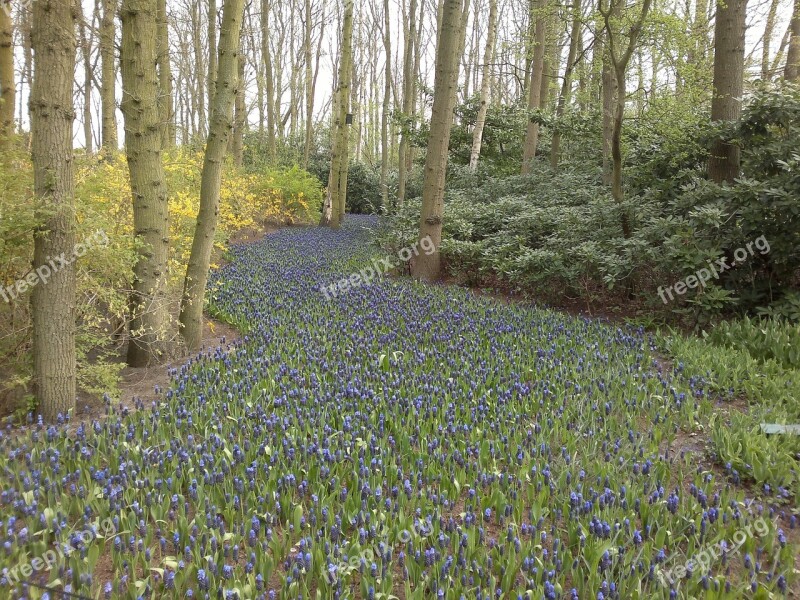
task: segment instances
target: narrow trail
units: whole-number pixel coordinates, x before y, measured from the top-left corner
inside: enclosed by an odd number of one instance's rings
[[[0,509],[8,543],[0,565],[8,568],[42,552],[51,541],[68,539],[68,523],[81,530],[81,520],[112,519],[118,535],[87,543],[87,561],[72,553],[57,576],[77,593],[113,587],[107,597],[135,598],[148,589],[152,598],[214,597],[247,598],[546,598],[619,598],[691,596],[719,588],[721,597],[736,598],[754,588],[785,589],[796,554],[791,544],[781,547],[777,515],[745,500],[742,491],[702,468],[696,455],[661,454],[693,405],[707,401],[698,383],[658,372],[646,334],[549,311],[482,298],[456,287],[429,286],[401,279],[382,279],[326,299],[321,287],[358,272],[380,253],[370,242],[375,219],[352,217],[342,229],[283,229],[253,244],[233,248],[231,261],[211,277],[211,312],[237,325],[245,334],[233,352],[204,355],[177,372],[175,385],[158,408],[83,429],[70,439],[53,427],[26,441],[2,439],[4,481]],[[724,541],[732,548],[742,531],[747,539],[724,558],[710,556],[682,580],[678,574],[696,552]]]

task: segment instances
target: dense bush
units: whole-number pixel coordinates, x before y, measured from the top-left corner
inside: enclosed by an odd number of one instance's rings
[[[531,290],[557,302],[560,296],[579,297],[588,304],[615,293],[618,305],[634,300],[662,314],[673,312],[688,324],[702,326],[722,315],[759,312],[797,318],[800,307],[796,294],[800,253],[800,159],[795,141],[800,138],[800,94],[796,88],[760,91],[752,97],[739,122],[722,130],[703,123],[697,113],[683,115],[689,135],[672,125],[648,131],[634,128],[625,145],[636,152],[626,170],[627,198],[623,205],[613,202],[593,163],[570,162],[555,173],[543,160],[536,162],[532,176],[501,177],[466,173],[455,165],[449,176],[442,250],[452,275],[471,284],[500,280],[511,289]],[[735,185],[718,185],[705,178],[706,151],[714,135],[726,135],[742,145],[743,177]],[[411,201],[393,219],[389,245],[403,245],[415,236],[420,203]],[[721,260],[740,263],[679,295],[666,290],[693,275]],[[623,209],[632,216],[633,234],[626,239],[619,224]]]

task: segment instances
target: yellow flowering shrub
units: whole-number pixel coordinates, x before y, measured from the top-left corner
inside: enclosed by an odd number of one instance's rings
[[[127,161],[123,153],[103,159],[78,155],[76,162],[76,243],[95,239],[98,231],[105,232],[108,244],[92,244],[78,263],[78,351],[81,358],[92,352],[94,361],[79,360],[79,377],[82,387],[89,391],[114,390],[120,366],[114,359],[113,333],[123,333],[136,253],[133,231],[132,202]],[[317,219],[322,199],[322,188],[314,177],[301,169],[286,169],[250,174],[227,163],[223,171],[216,244],[220,250],[238,231],[259,229],[268,223],[275,224],[311,222]],[[0,285],[6,287],[24,277],[31,268],[35,225],[32,169],[28,152],[19,148],[0,159]],[[164,167],[169,196],[170,235],[169,280],[175,298],[179,295],[189,257],[198,209],[203,159],[203,153],[179,149],[164,156]],[[9,387],[25,387],[30,374],[30,323],[29,292],[9,302],[0,301],[0,370]],[[0,405],[4,395],[0,385]]]

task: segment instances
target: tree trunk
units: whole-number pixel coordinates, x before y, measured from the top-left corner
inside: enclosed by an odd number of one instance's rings
[[[102,0],[102,15],[100,27],[101,89],[101,134],[102,146],[106,152],[116,152],[118,148],[118,138],[116,116],[116,79],[115,56],[115,15],[117,8],[117,0]]]
[[[11,5],[10,0],[0,0],[0,153],[5,152],[10,145],[11,137],[15,132],[15,122],[14,117],[16,105],[15,100],[16,88],[14,76],[13,22],[11,16]]]
[[[73,99],[73,80],[76,62],[75,17],[73,4],[70,0],[33,2],[32,46],[34,53],[34,76],[29,107],[30,111],[35,194],[39,204],[37,215],[38,226],[34,236],[33,272],[42,280],[33,288],[32,301],[34,384],[41,414],[50,422],[74,408],[76,391],[76,351],[75,347],[76,289],[74,214],[74,169],[72,139],[74,114]],[[66,257],[67,264],[56,264],[52,257]]]
[[[85,151],[87,155],[91,155],[93,151],[92,120],[92,107],[91,103],[92,85],[91,44],[91,39],[87,34],[87,25],[85,15],[83,14],[82,3],[76,1],[75,5],[78,22],[78,29],[80,40],[80,44],[81,56],[84,69],[83,94],[83,123]]]
[[[275,94],[271,53],[269,45],[269,15],[270,7],[269,0],[261,0],[261,45],[262,59],[264,63],[265,73],[265,83],[267,102],[267,152],[270,163],[275,165],[277,158],[276,121]]]
[[[794,0],[794,5],[790,25],[791,34],[784,73],[784,79],[787,81],[796,81],[800,80],[800,0]]]
[[[207,88],[203,71],[206,64],[203,58],[202,38],[201,33],[202,29],[201,25],[200,8],[199,2],[193,2],[191,5],[192,37],[194,54],[194,61],[195,89],[192,91],[195,96],[194,106],[198,119],[197,134],[201,137],[205,135],[207,130],[206,99],[206,95],[211,93]]]
[[[550,161],[553,169],[558,167],[560,151],[560,145],[561,135],[558,121],[563,117],[566,106],[569,102],[572,88],[572,75],[575,65],[582,28],[580,6],[577,2],[573,11],[573,17],[570,35],[570,42],[566,64],[564,73],[564,77],[556,111],[556,117],[557,125],[552,136]]]
[[[216,0],[208,0],[207,31],[208,47],[208,65],[207,88],[207,105],[210,111],[213,104],[213,99],[217,74],[217,5]]]
[[[125,145],[130,175],[133,204],[134,236],[142,246],[134,268],[133,290],[130,300],[131,322],[127,360],[130,367],[144,367],[159,361],[165,354],[169,324],[169,311],[167,293],[167,269],[169,238],[168,200],[161,155],[161,117],[158,105],[159,87],[156,67],[157,11],[157,0],[123,0],[121,9],[122,29],[121,67],[123,90],[122,110],[125,120]]]
[[[457,92],[462,31],[466,26],[466,17],[470,0],[444,0],[444,4],[436,53],[436,64],[433,103],[425,168],[420,226],[420,241],[429,237],[435,249],[431,254],[421,253],[410,267],[415,278],[433,281],[439,277],[441,268],[441,256],[440,251],[444,206],[444,192],[450,135]]]
[[[308,167],[313,139],[313,121],[314,99],[313,73],[312,54],[312,5],[311,0],[305,0],[305,40],[304,44],[305,64],[306,119],[305,128],[305,140],[303,162],[303,168]]]
[[[157,0],[158,37],[157,42],[157,62],[159,81],[159,109],[161,117],[161,126],[162,150],[170,150],[175,147],[176,132],[175,123],[172,75],[170,57],[167,8],[165,0]]]
[[[531,111],[540,109],[545,50],[546,19],[544,12],[547,6],[547,0],[539,0],[536,4],[535,14],[531,14],[530,18],[535,19],[534,48],[530,81],[528,85],[528,109]],[[530,174],[537,149],[539,132],[539,124],[529,117],[523,151],[523,156],[521,173],[525,175]]]
[[[187,269],[181,306],[180,318],[181,332],[189,351],[196,352],[201,347],[203,331],[203,313],[205,293],[218,218],[222,170],[228,139],[232,128],[233,106],[237,88],[242,82],[237,82],[238,64],[244,0],[225,0],[224,4],[218,51],[219,56],[214,98],[211,110],[211,120],[205,155],[201,181],[200,204],[189,262]]]
[[[480,94],[480,106],[473,132],[473,136],[469,167],[471,171],[475,172],[477,168],[481,149],[484,128],[487,114],[491,83],[491,72],[493,60],[497,26],[497,0],[489,0],[489,16],[486,45],[484,56]]]
[[[392,74],[391,67],[391,37],[389,7],[389,0],[384,0],[384,44],[385,58],[384,81],[384,89],[381,120],[381,171],[382,207],[385,209],[388,205],[389,192],[388,183],[389,159],[389,120],[391,93],[391,78]]]
[[[354,0],[345,0],[342,35],[342,42],[335,96],[334,115],[334,136],[328,185],[321,223],[337,229],[341,222],[346,204],[347,174],[349,159],[349,127],[345,121],[349,111],[350,91],[352,76],[352,44]]]
[[[414,78],[415,74],[413,66],[414,60],[414,42],[416,22],[417,0],[410,0],[408,33],[405,40],[403,66],[403,100],[401,136],[398,154],[398,181],[397,204],[402,205],[405,199],[407,175],[409,168],[410,143],[409,136],[410,120],[412,116],[415,94],[416,94]]]
[[[711,116],[712,121],[735,121],[741,115],[741,99],[743,91],[743,79],[745,40],[746,8],[747,0],[727,0],[717,4],[715,36],[714,71]],[[740,150],[738,145],[720,139],[715,141],[712,147],[708,168],[709,178],[716,182],[732,182],[739,176],[740,166]]]
[[[772,0],[767,16],[763,38],[762,47],[761,76],[763,81],[770,81],[772,74],[770,68],[770,52],[779,2],[779,0]]]
[[[245,79],[245,58],[243,52],[239,57],[237,68],[238,68],[238,83],[235,101],[235,114],[232,149],[232,155],[235,166],[240,167],[243,165],[244,136],[247,120],[244,83]]]

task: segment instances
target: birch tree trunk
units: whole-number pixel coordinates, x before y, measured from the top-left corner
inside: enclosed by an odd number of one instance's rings
[[[123,0],[121,9],[122,33],[121,68],[123,91],[122,111],[125,119],[125,145],[130,175],[133,204],[134,234],[141,247],[134,269],[133,291],[130,298],[130,340],[127,356],[128,365],[132,367],[144,367],[161,360],[166,349],[169,318],[167,292],[167,268],[169,238],[168,200],[161,155],[161,116],[158,105],[159,87],[156,65],[157,13],[157,0]]]
[[[477,168],[480,155],[484,129],[488,108],[491,84],[491,75],[497,28],[497,0],[489,0],[489,17],[486,46],[484,56],[480,94],[480,106],[473,132],[473,138],[469,164],[470,170],[474,172]]]
[[[727,0],[718,2],[715,25],[715,42],[713,88],[711,115],[712,121],[735,121],[741,115],[741,99],[743,91],[743,80],[745,41],[746,11],[747,0]],[[732,182],[740,173],[740,150],[738,145],[720,139],[714,142],[709,160],[708,171],[709,177],[717,183]]]
[[[180,316],[181,333],[189,351],[195,352],[201,347],[203,331],[203,313],[205,292],[218,219],[222,169],[229,136],[232,128],[233,106],[237,88],[239,53],[244,0],[225,0],[224,4],[218,51],[218,68],[215,86],[214,101],[211,108],[211,120],[201,180],[200,205],[184,286]]]
[[[10,0],[0,0],[0,153],[5,152],[10,145],[10,137],[15,133],[15,122],[14,117],[16,105],[16,88],[14,76],[13,22],[11,16],[11,10],[12,6]]]
[[[417,278],[432,281],[439,277],[441,268],[441,257],[440,250],[444,203],[444,192],[449,144],[457,91],[460,53],[470,0],[444,0],[436,53],[436,65],[432,113],[425,168],[420,226],[420,240],[429,238],[436,250],[430,254],[421,253],[411,265],[412,275]]]
[[[116,115],[116,85],[115,48],[115,15],[117,8],[117,0],[102,0],[102,15],[100,25],[100,37],[101,83],[101,139],[103,148],[107,152],[116,152],[118,148],[118,137]]]
[[[73,3],[69,0],[33,2],[32,45],[34,56],[34,75],[29,105],[31,122],[32,158],[34,173],[34,191],[39,203],[37,214],[38,227],[34,236],[33,272],[49,275],[49,279],[33,287],[32,302],[34,385],[42,416],[50,422],[74,408],[76,391],[76,352],[75,347],[76,271],[73,254],[75,246],[74,219],[74,168],[72,139],[74,114],[73,99],[73,80],[76,63],[75,18]],[[66,257],[68,264],[54,265],[52,259],[61,256]]]

